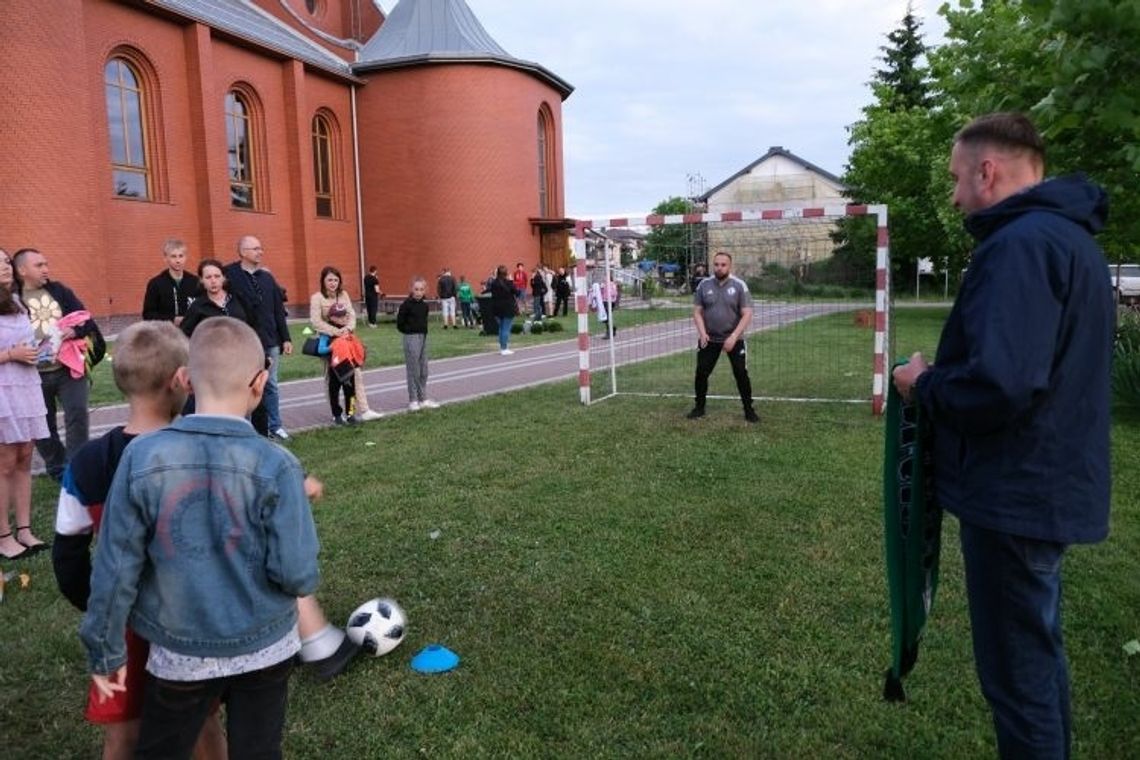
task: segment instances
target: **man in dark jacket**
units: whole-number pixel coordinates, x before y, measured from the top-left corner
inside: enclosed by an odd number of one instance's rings
[[[369,267],[368,273],[363,280],[364,295],[367,314],[367,322],[369,326],[373,328],[377,327],[377,317],[379,300],[382,295],[380,287],[380,283],[377,272],[377,267],[373,265]]]
[[[542,265],[535,268],[530,282],[533,306],[533,319],[537,321],[542,319],[544,314],[544,308],[543,304],[544,298],[547,292],[547,286],[543,274]]]
[[[935,490],[940,504],[959,518],[976,669],[991,708],[1001,757],[1068,757],[1070,748],[1069,683],[1060,622],[1061,563],[1068,544],[1100,542],[1108,533],[1110,371],[1115,314],[1105,261],[1092,236],[1103,226],[1107,211],[1106,193],[1079,175],[1044,180],[1044,144],[1030,121],[1019,114],[993,114],[978,118],[958,133],[951,156],[955,206],[966,214],[965,227],[978,242],[960,292],[942,332],[935,363],[929,366],[919,353],[894,372],[894,382],[904,397],[913,396],[935,425]]]
[[[86,338],[98,329],[91,319],[75,327],[59,330],[57,323],[63,316],[86,308],[73,291],[61,283],[50,280],[47,258],[39,251],[31,247],[16,252],[13,259],[21,299],[27,308],[41,352],[38,363],[50,437],[35,442],[49,476],[58,481],[70,456],[88,440],[89,430],[88,400],[89,396],[89,379],[85,376],[74,379],[69,368],[58,362],[58,350],[62,341],[74,338]],[[57,404],[63,407],[66,445],[61,442],[57,427]]]
[[[171,321],[179,327],[190,303],[197,294],[200,280],[193,274],[185,271],[187,247],[183,240],[169,239],[163,244],[163,257],[167,268],[151,279],[147,284],[142,309],[143,320],[162,320]]]
[[[562,316],[566,316],[571,293],[571,283],[564,267],[560,267],[553,279],[553,286],[555,293],[555,302],[553,311],[553,315],[557,316],[561,307]]]
[[[245,236],[238,241],[238,261],[225,266],[224,272],[232,294],[241,300],[250,319],[255,325],[270,364],[268,381],[263,394],[263,401],[268,418],[268,429],[270,437],[286,440],[290,438],[281,421],[277,375],[281,354],[292,354],[292,345],[287,323],[282,291],[272,274],[261,266],[263,248],[257,237]]]
[[[456,330],[456,310],[457,284],[449,267],[444,267],[437,281],[437,297],[440,303],[443,329],[451,328]]]

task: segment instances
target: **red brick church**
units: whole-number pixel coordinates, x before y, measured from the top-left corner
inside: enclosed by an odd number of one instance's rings
[[[376,265],[386,291],[401,294],[414,273],[433,279],[443,266],[480,281],[499,263],[561,263],[567,251],[563,185],[562,104],[572,86],[539,64],[514,58],[496,43],[462,0],[400,0],[386,18],[372,0],[10,0],[2,0],[0,42],[7,64],[0,73],[0,245],[10,252],[31,245],[48,255],[53,277],[69,284],[97,316],[137,314],[147,279],[162,268],[161,245],[166,238],[182,238],[190,247],[192,265],[206,256],[232,261],[238,236],[256,234],[266,247],[265,263],[289,292],[291,303],[305,303],[324,264],[340,267],[355,297],[367,265]]]

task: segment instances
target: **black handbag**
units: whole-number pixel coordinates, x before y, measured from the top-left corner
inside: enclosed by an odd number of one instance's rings
[[[313,336],[306,339],[302,346],[301,353],[305,355],[316,357],[320,357],[319,348],[319,336]]]
[[[106,352],[106,344],[105,339],[97,323],[90,319],[91,329],[86,337],[87,347],[87,358],[92,368],[97,365],[105,358]]]

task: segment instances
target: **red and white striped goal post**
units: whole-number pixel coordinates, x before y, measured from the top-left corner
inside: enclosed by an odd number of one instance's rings
[[[848,205],[710,213],[692,213],[672,215],[648,214],[642,217],[619,217],[575,221],[575,238],[583,240],[587,229],[607,229],[645,226],[654,227],[678,224],[723,223],[801,219],[875,216],[877,221],[875,319],[872,396],[872,414],[879,415],[884,411],[887,356],[889,341],[889,245],[888,212],[886,205]],[[579,383],[580,399],[583,404],[590,404],[590,373],[586,259],[580,256],[576,262],[576,308],[578,319]]]

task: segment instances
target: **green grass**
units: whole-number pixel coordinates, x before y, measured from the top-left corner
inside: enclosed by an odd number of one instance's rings
[[[298,436],[292,450],[327,484],[327,497],[313,507],[323,545],[321,601],[333,620],[343,620],[359,602],[381,594],[397,597],[411,618],[408,640],[388,657],[358,661],[346,675],[323,687],[301,674],[293,680],[285,749],[287,757],[587,757],[967,758],[996,756],[989,716],[974,676],[955,520],[946,521],[940,593],[904,706],[881,701],[882,674],[889,662],[889,619],[882,558],[880,488],[882,424],[863,406],[764,404],[759,427],[743,423],[734,402],[711,402],[707,419],[684,421],[687,401],[621,397],[582,409],[573,383],[561,383],[349,429],[330,429]],[[1127,658],[1120,646],[1140,635],[1136,558],[1140,552],[1140,416],[1120,414],[1114,427],[1114,503],[1112,535],[1102,546],[1074,548],[1066,560],[1065,632],[1073,674],[1076,756],[1092,758],[1134,758],[1140,745],[1140,657]],[[100,739],[80,718],[86,681],[75,613],[54,589],[48,557],[22,562],[32,579],[28,591],[12,590],[0,609],[4,630],[0,675],[0,718],[6,750],[21,758],[93,757]],[[408,669],[410,656],[430,642],[444,643],[464,658],[456,672],[428,678]],[[50,532],[55,494],[38,481],[34,518],[40,533]],[[896,312],[924,350],[937,326]]]

